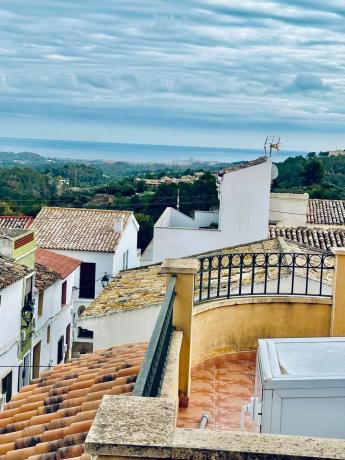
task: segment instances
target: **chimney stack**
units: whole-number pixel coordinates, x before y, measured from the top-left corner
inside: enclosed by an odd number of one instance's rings
[[[114,232],[117,233],[122,233],[123,227],[123,217],[121,216],[116,216],[114,222]]]

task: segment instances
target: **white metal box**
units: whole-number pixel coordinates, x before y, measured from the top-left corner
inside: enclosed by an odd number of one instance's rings
[[[251,411],[257,430],[266,433],[312,436],[338,438],[345,438],[345,338],[307,338],[305,339],[273,339],[259,340],[256,374],[255,395],[252,399]]]

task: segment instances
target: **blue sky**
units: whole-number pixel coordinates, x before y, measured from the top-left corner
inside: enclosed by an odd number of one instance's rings
[[[319,150],[345,146],[345,0],[295,0],[287,1],[237,0],[179,0],[169,1],[147,0],[0,0],[0,136],[147,143],[261,148],[266,134],[280,134],[287,149]]]

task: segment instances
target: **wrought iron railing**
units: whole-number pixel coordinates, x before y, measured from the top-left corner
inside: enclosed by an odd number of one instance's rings
[[[300,253],[234,253],[232,254],[219,254],[200,258],[200,268],[196,278],[195,287],[195,303],[201,302],[219,298],[227,298],[250,295],[293,295],[316,296],[332,296],[332,283],[335,264],[335,259],[332,253],[317,254],[313,253],[308,254]]]
[[[175,295],[175,289],[176,277],[172,276],[169,281],[164,302],[163,303],[154,328],[136,383],[133,391],[133,395],[138,396],[151,397],[155,397],[159,395],[169,346],[173,330],[172,322],[173,310],[173,306]]]

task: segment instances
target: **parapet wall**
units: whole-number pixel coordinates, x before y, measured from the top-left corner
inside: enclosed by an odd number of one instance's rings
[[[230,352],[248,351],[257,349],[257,339],[262,338],[305,337],[326,337],[330,335],[332,306],[332,298],[286,296],[260,296],[244,297],[207,302],[194,306],[192,333],[192,362],[193,366],[207,359]]]

